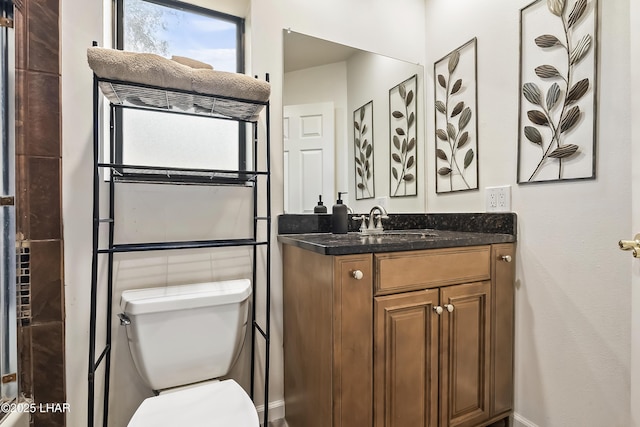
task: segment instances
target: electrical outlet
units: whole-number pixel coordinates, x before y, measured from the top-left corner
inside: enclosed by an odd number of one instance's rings
[[[505,186],[489,187],[485,187],[486,207],[486,212],[507,212],[511,211],[511,188],[510,184]]]
[[[376,205],[378,205],[386,209],[388,209],[388,197],[378,197],[374,199],[375,206]]]

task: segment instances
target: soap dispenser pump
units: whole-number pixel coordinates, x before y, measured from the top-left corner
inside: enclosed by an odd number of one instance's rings
[[[335,205],[334,204],[332,208],[331,229],[332,233],[337,234],[346,234],[348,231],[348,211],[347,207],[343,202],[342,198],[342,194],[346,194],[346,192],[338,192],[338,198]]]
[[[314,208],[314,213],[327,213],[327,207],[323,204],[322,199],[322,195],[319,195],[319,198],[318,203]]]

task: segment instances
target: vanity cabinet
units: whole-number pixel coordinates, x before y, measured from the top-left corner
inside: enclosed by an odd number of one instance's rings
[[[485,426],[508,416],[512,410],[513,386],[514,246],[510,243],[467,247],[354,255],[327,256],[284,244],[284,307],[285,403],[286,419],[290,427],[322,426],[359,427]]]
[[[372,255],[325,256],[289,245],[283,245],[284,271],[283,317],[284,329],[285,403],[286,419],[289,427],[345,427],[372,426],[372,373],[373,353],[372,330],[373,325],[372,308],[373,288],[372,283]]]

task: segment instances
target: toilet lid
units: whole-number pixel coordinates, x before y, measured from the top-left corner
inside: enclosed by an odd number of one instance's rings
[[[128,424],[128,427],[174,427],[179,426],[202,427],[259,427],[259,421],[255,406],[249,397],[240,386],[234,380],[225,380],[206,383],[193,387],[148,398],[143,401]]]

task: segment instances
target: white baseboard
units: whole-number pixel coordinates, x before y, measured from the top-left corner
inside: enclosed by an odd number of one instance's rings
[[[521,415],[517,413],[513,414],[514,423],[514,427],[538,427],[536,424]]]
[[[271,401],[269,404],[268,419],[270,422],[284,418],[285,414],[284,400],[280,400],[276,401]],[[262,422],[264,414],[264,404],[256,407],[259,417],[260,421]]]
[[[285,415],[285,408],[283,399],[277,401],[273,401],[269,403],[269,415],[268,417],[270,422],[277,420],[283,419]],[[518,413],[514,413],[513,416],[514,423],[514,427],[537,427],[539,426]],[[264,411],[264,404],[256,407],[260,419],[262,422]]]

